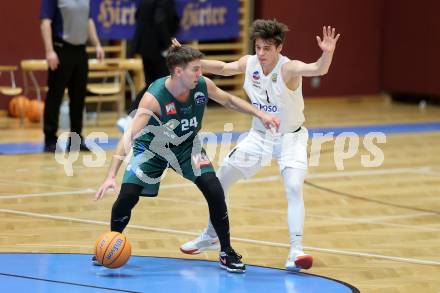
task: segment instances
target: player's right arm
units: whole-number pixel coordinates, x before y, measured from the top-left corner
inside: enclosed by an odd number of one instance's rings
[[[227,76],[236,75],[241,73],[245,73],[246,69],[246,65],[249,55],[244,55],[239,60],[232,62],[226,63],[222,61],[214,60],[209,60],[205,59],[201,60],[202,66],[202,71],[218,75]],[[175,38],[173,38],[171,47],[180,47],[181,45],[179,41]]]
[[[131,126],[123,135],[119,141],[114,154],[106,177],[95,195],[95,200],[99,200],[103,197],[107,190],[111,188],[118,191],[115,179],[122,163],[131,149],[133,140],[140,134],[143,128],[147,125],[152,114],[155,113],[160,115],[160,106],[156,98],[148,92],[146,92],[140,102],[138,110],[137,110]]]
[[[236,74],[244,73],[246,69],[246,65],[249,55],[245,55],[238,60],[233,62],[226,63],[222,61],[213,60],[209,60],[205,59],[201,60],[202,66],[202,71],[218,75],[225,76],[238,75]]]

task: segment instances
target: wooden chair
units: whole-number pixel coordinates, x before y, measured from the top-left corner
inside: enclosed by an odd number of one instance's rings
[[[0,65],[0,78],[3,72],[9,72],[10,78],[10,85],[6,86],[4,85],[0,85],[0,93],[7,96],[14,96],[18,95],[22,93],[22,89],[21,87],[17,87],[16,84],[14,72],[18,69],[17,66],[8,66]]]
[[[102,46],[103,49],[107,58],[125,58],[126,56],[126,41],[119,41],[115,43],[116,44],[106,46]],[[90,58],[95,58],[96,54],[96,49],[95,47],[87,46],[86,50]]]
[[[96,117],[96,125],[98,125],[101,112],[101,104],[110,102],[115,104],[118,117],[122,116],[125,109],[125,77],[126,71],[115,64],[100,63],[97,59],[89,59],[89,69],[87,89],[88,93],[85,100],[86,104],[93,103],[97,104]]]
[[[134,101],[137,93],[143,89],[145,85],[145,77],[144,77],[142,61],[139,57],[139,59],[126,58],[127,54],[127,41],[120,40],[122,41],[111,41],[111,43],[107,45],[102,46],[105,53],[105,62],[110,64],[117,63],[120,68],[126,70],[125,75],[125,80],[127,84],[130,91],[131,96],[131,100]],[[96,54],[96,48],[88,46],[86,50],[88,54],[91,59],[95,58]]]
[[[22,60],[20,64],[21,69],[22,69],[24,85],[24,94],[27,95],[32,92],[35,92],[38,100],[42,102],[42,92],[47,92],[47,86],[40,85],[37,80],[35,76],[35,72],[42,71],[47,71],[48,69],[47,61],[44,59],[30,59],[26,60]]]

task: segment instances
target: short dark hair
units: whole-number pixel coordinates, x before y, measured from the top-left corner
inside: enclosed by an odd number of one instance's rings
[[[288,28],[285,24],[278,22],[275,18],[274,20],[270,20],[256,19],[252,24],[250,29],[251,31],[251,40],[255,43],[256,38],[260,38],[271,44],[277,46],[283,43],[285,39],[285,33],[290,30]]]
[[[184,46],[180,46],[178,47],[173,47],[169,49],[168,54],[166,58],[166,62],[168,69],[172,75],[173,71],[174,73],[174,68],[177,66],[181,66],[185,68],[189,62],[200,59],[202,59],[204,55],[199,50],[191,48],[191,47]]]

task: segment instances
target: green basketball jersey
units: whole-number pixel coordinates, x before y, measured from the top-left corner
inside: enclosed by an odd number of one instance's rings
[[[156,135],[163,136],[164,141],[170,141],[169,147],[174,149],[173,141],[178,138],[188,136],[184,141],[179,141],[178,146],[183,146],[187,142],[191,143],[201,128],[204,112],[208,99],[208,95],[206,82],[203,76],[199,78],[197,86],[189,92],[188,100],[183,103],[175,99],[165,86],[165,81],[171,77],[167,76],[159,79],[150,85],[147,91],[156,98],[160,106],[161,112],[161,117],[153,116],[151,117],[148,124],[145,129],[148,131],[136,138],[135,145],[142,145],[147,148]],[[160,131],[149,131],[155,128]]]

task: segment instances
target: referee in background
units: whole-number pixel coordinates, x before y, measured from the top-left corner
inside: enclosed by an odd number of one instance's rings
[[[41,21],[41,31],[44,44],[46,57],[48,64],[48,90],[45,103],[44,118],[45,152],[55,152],[57,143],[57,135],[60,107],[65,90],[67,87],[69,96],[70,129],[81,136],[80,146],[70,145],[70,138],[67,146],[69,150],[75,150],[88,151],[81,135],[85,102],[88,67],[88,59],[86,51],[86,43],[88,39],[96,49],[96,57],[102,60],[105,55],[97,36],[95,25],[90,15],[90,0],[42,0],[40,17]]]

